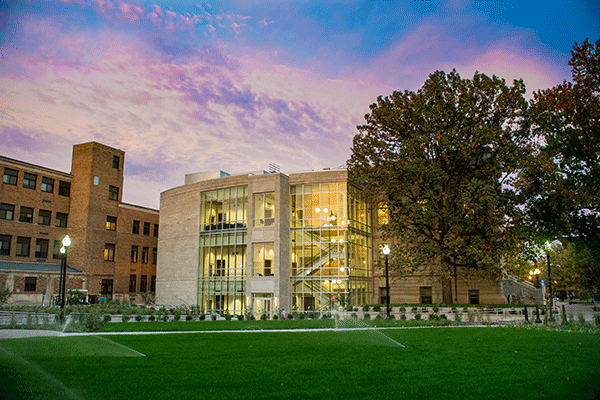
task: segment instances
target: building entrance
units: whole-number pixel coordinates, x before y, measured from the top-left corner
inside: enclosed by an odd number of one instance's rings
[[[265,314],[267,319],[272,319],[273,315],[273,293],[267,294],[253,294],[253,312],[256,319],[260,319]]]

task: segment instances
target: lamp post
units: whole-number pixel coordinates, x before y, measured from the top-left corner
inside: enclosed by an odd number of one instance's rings
[[[63,256],[62,258],[61,275],[62,281],[60,285],[61,293],[59,294],[61,299],[61,309],[63,309],[65,304],[66,298],[66,278],[67,270],[66,272],[67,264],[67,252],[68,248],[71,244],[71,239],[67,234],[62,241],[63,246],[61,247],[60,252]]]
[[[546,250],[547,266],[548,288],[548,292],[551,306],[553,305],[552,287],[551,274],[551,270],[549,252],[551,249],[551,245],[549,241],[546,241],[545,246]]]
[[[386,244],[382,249],[382,253],[384,254],[385,258],[385,262],[386,284],[386,318],[390,320],[390,297],[389,276],[389,272],[388,257],[390,253],[390,249]]]
[[[536,283],[535,287],[538,288],[539,288],[539,276],[541,272],[537,267],[534,271],[530,271],[529,276],[530,274],[529,278],[531,281],[532,276],[535,276],[536,280]]]

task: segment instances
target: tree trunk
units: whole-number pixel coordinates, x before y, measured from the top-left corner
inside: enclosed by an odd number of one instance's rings
[[[453,304],[452,289],[452,281],[451,279],[446,277],[442,277],[441,279],[442,287],[442,300],[443,304]]]

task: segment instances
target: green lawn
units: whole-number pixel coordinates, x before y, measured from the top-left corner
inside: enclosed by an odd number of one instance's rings
[[[428,328],[355,331],[263,332],[250,331],[140,335],[117,335],[7,339],[0,341],[0,398],[19,399],[285,399],[411,399],[417,398],[473,399],[567,399],[592,398],[600,395],[600,335],[511,328],[469,328]],[[406,348],[398,346],[394,341],[405,344]]]

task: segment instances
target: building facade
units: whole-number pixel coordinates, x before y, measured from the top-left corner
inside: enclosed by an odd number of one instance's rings
[[[67,262],[70,267],[67,288],[85,289],[94,298],[136,298],[140,292],[155,291],[159,211],[122,202],[123,182],[124,152],[95,142],[74,145],[71,172],[67,173],[0,156],[0,166],[3,172],[3,181],[0,187],[0,263],[5,263],[5,269],[0,269],[0,287],[12,287],[13,295],[26,293],[31,296],[13,296],[12,301],[39,301],[40,291],[46,291],[48,298],[58,294],[58,270],[54,267],[61,262],[60,250],[62,240],[68,233],[72,242],[67,254]],[[22,290],[16,280],[9,277],[9,268],[13,275],[18,272],[32,283],[35,273],[42,273],[44,284],[24,285]]]
[[[340,168],[288,174],[269,173],[262,171],[231,176],[221,171],[187,175],[183,186],[161,193],[161,229],[157,275],[157,303],[168,306],[197,305],[207,312],[222,314],[239,314],[250,311],[256,316],[271,317],[276,310],[299,312],[328,310],[334,307],[360,306],[385,302],[387,296],[380,249],[384,242],[380,231],[387,215],[382,210],[384,202],[371,203],[349,182],[347,169]],[[391,303],[433,303],[441,301],[441,284],[426,272],[391,280]],[[457,290],[456,303],[504,303],[499,282],[466,281],[458,279],[455,283]]]

